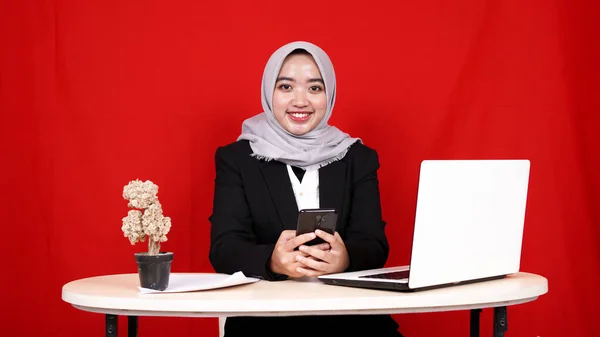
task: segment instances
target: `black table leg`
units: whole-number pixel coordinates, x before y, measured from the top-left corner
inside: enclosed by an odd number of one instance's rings
[[[138,335],[138,317],[136,316],[128,316],[128,337],[137,337]]]
[[[481,309],[471,309],[470,312],[470,337],[479,337],[480,335],[480,317]]]
[[[110,314],[106,314],[105,319],[106,333],[106,337],[117,337],[118,329],[118,316]]]
[[[496,337],[504,337],[506,332],[508,328],[507,323],[507,307],[503,306],[505,307],[495,307],[494,310],[494,330],[493,328],[494,333],[493,336]]]

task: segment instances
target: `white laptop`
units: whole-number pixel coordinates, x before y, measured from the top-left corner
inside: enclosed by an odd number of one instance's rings
[[[529,160],[426,160],[421,162],[411,255],[409,265],[318,276],[326,284],[404,291],[421,290],[500,278],[519,271],[530,167]]]

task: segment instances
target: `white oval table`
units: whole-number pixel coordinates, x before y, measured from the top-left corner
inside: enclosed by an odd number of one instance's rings
[[[325,315],[354,314],[392,314],[465,310],[471,310],[471,336],[479,336],[479,314],[482,308],[494,308],[495,337],[504,335],[506,328],[506,307],[535,300],[548,291],[548,279],[535,274],[520,272],[501,279],[429,290],[407,293],[326,285],[315,279],[288,280],[275,282],[263,281],[226,288],[180,293],[139,294],[138,290],[139,280],[138,274],[122,274],[91,277],[69,282],[62,287],[62,299],[80,310],[106,314],[106,336],[117,336],[116,315],[129,315],[129,336],[137,336],[137,316],[211,317],[258,316]]]

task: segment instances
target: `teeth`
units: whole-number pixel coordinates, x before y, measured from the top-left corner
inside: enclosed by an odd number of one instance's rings
[[[292,113],[292,117],[293,116],[297,118],[304,118],[308,116],[310,114],[306,113]]]

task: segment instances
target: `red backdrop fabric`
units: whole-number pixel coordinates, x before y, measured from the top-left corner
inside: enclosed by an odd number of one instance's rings
[[[322,46],[332,57],[338,77],[338,96],[331,123],[378,150],[382,166],[380,173],[383,212],[391,247],[388,265],[408,263],[420,160],[429,159],[530,158],[531,176],[522,254],[522,270],[543,275],[549,279],[549,293],[534,302],[509,308],[509,336],[600,336],[599,325],[593,321],[600,311],[600,172],[598,127],[600,106],[600,7],[597,1],[498,0],[350,2],[336,1],[313,3],[226,1],[1,1],[0,6],[0,106],[3,255],[0,264],[3,331],[7,336],[103,336],[103,315],[79,311],[61,300],[61,286],[72,280],[98,275],[137,272],[132,253],[146,249],[145,244],[131,246],[119,228],[128,209],[121,195],[123,186],[133,179],[151,180],[160,186],[159,195],[166,216],[172,217],[173,226],[163,249],[175,252],[173,272],[208,272],[209,216],[212,205],[215,148],[237,139],[243,119],[260,112],[260,82],[265,61],[278,46],[293,40],[307,40]],[[394,315],[406,336],[465,336],[468,331],[468,312]],[[140,336],[193,336],[217,334],[217,319],[140,317]],[[483,310],[483,336],[491,336],[491,310]]]

